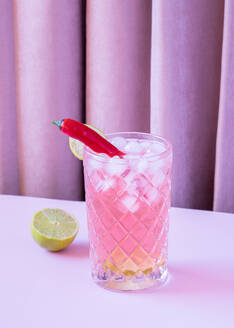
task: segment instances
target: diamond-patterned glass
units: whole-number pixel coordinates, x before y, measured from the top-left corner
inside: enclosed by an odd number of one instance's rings
[[[135,289],[147,287],[154,284],[158,281],[163,280],[167,271],[167,261],[168,209],[170,205],[171,153],[167,154],[167,161],[161,159],[159,164],[157,159],[151,161],[147,170],[139,172],[136,169],[117,167],[112,175],[105,170],[105,161],[93,168],[93,157],[88,151],[84,153],[84,167],[87,211],[90,245],[90,254],[92,262],[92,277],[98,282],[110,288],[125,289]],[[92,157],[92,166],[88,164]],[[139,166],[136,161],[135,168]]]

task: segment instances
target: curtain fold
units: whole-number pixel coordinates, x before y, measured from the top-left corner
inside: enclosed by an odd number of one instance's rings
[[[56,130],[51,121],[69,117],[95,125],[106,133],[114,131],[135,131],[150,132],[161,135],[171,140],[174,150],[174,161],[172,187],[172,202],[174,206],[234,212],[234,112],[233,108],[234,94],[234,4],[232,0],[144,0],[31,0],[0,0],[0,193],[14,194],[75,200],[83,198],[83,179],[81,163],[70,152],[67,139]]]
[[[22,0],[14,2],[14,23],[15,41],[16,75],[17,113],[20,190],[21,194],[26,195],[73,199],[81,198],[82,186],[81,163],[75,159],[69,150],[67,138],[60,135],[51,122],[66,117],[71,117],[82,121],[84,114],[84,67],[83,60],[84,49],[82,25],[83,15],[83,2],[74,0],[68,1],[64,0],[54,1],[49,0],[35,1]]]
[[[105,132],[126,131],[142,131],[149,132],[150,128],[150,66],[151,44],[151,1],[133,0],[121,0],[117,1],[101,0],[87,0],[87,83],[86,87],[87,113],[87,122],[95,125]]]
[[[220,96],[218,128],[217,140],[216,163],[215,182],[214,205],[214,210],[221,211],[230,211],[234,212],[234,36],[234,2],[231,0],[225,0],[224,29],[222,63],[221,86]]]
[[[154,18],[153,33],[152,78],[151,131],[166,137],[172,142],[174,151],[172,190],[172,199],[175,206],[212,209],[213,199],[213,184],[215,165],[215,151],[219,95],[223,22],[223,1],[217,0],[210,0],[206,1],[200,0],[176,0],[168,1],[158,0],[154,2],[153,20]]]
[[[13,22],[13,9],[12,2],[7,0],[0,0],[0,193],[18,194],[19,192],[17,149],[16,115],[15,83],[14,45]]]

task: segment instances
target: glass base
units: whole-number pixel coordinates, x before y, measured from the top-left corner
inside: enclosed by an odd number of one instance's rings
[[[108,274],[101,272],[92,272],[92,276],[95,282],[100,286],[109,289],[124,291],[129,291],[140,290],[155,287],[162,287],[166,283],[168,276],[168,271],[166,267],[161,267],[153,271],[148,275],[137,275],[129,277],[123,276],[120,277],[115,274]]]

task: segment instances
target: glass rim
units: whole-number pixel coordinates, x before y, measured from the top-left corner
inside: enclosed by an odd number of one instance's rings
[[[125,136],[125,138],[138,138],[142,140],[150,140],[154,139],[161,144],[165,145],[165,150],[156,154],[152,154],[144,156],[145,159],[149,161],[153,161],[161,159],[166,157],[170,154],[172,150],[172,146],[171,142],[167,139],[161,136],[152,133],[138,132],[131,131],[129,132],[115,132],[106,134],[107,140],[109,140],[109,137]],[[87,146],[84,145],[84,152],[86,152],[90,155],[97,160],[101,161],[103,162],[111,159],[109,156],[108,158],[102,153],[96,153],[91,149]],[[119,163],[123,163],[125,162],[130,160],[128,159],[138,159],[143,157],[136,154],[132,154],[131,157],[126,158],[119,158]],[[116,161],[118,160],[117,158]]]

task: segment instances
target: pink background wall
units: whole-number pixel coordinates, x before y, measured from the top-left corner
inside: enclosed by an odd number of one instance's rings
[[[234,5],[232,0],[182,0],[178,1],[106,0],[70,0],[16,1],[0,0],[0,189],[0,193],[16,194],[68,199],[81,199],[83,194],[83,181],[81,165],[70,153],[67,140],[52,125],[50,121],[68,117],[94,124],[105,132],[114,131],[148,131],[168,137],[172,141],[174,149],[174,157],[172,201],[175,206],[221,210],[234,212],[234,128],[233,92],[234,84],[234,38]]]

